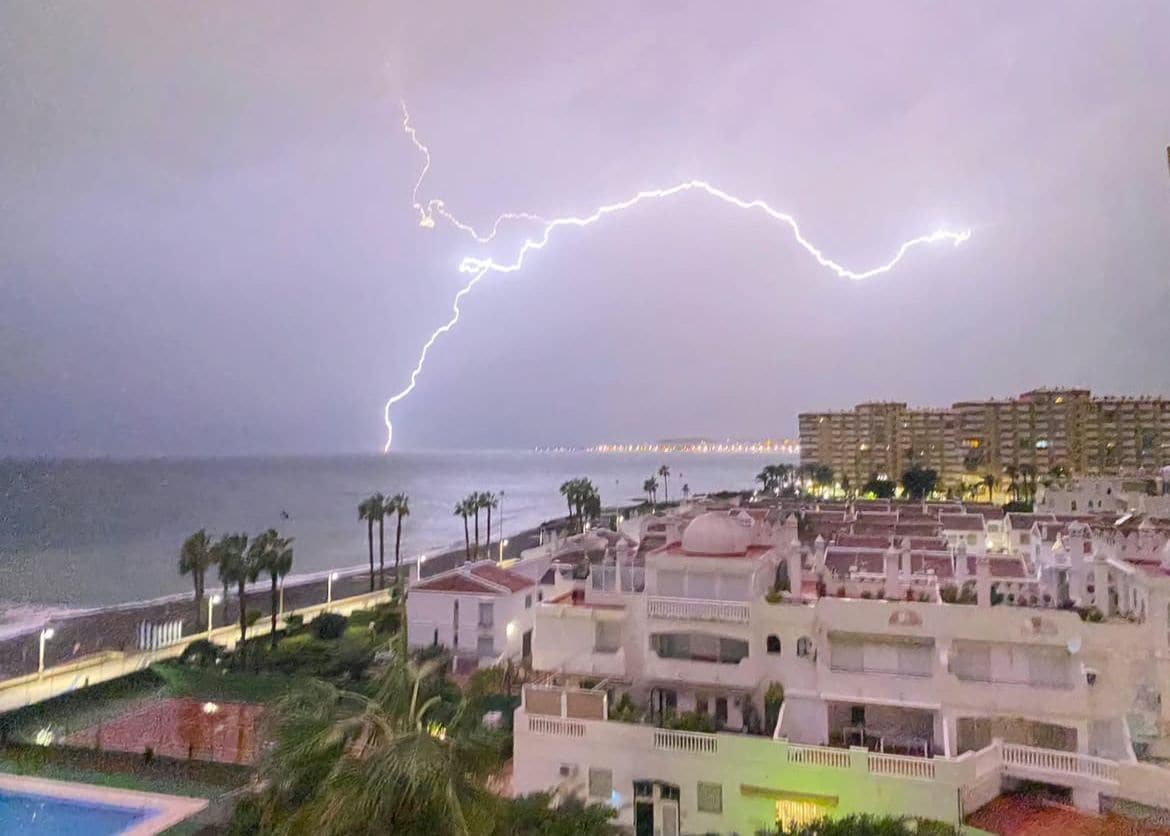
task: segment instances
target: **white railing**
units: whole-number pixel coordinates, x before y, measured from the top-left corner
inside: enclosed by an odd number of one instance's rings
[[[876,753],[869,753],[868,758],[868,771],[872,774],[894,776],[904,778],[924,780],[935,780],[935,764],[933,760],[926,758],[913,757]]]
[[[745,602],[726,601],[652,596],[647,598],[647,617],[667,619],[716,621],[735,623],[748,623],[750,619],[750,605]]]
[[[585,736],[585,723],[569,719],[536,715],[528,715],[528,730],[537,734],[563,736],[580,738]]]
[[[787,751],[787,762],[803,766],[847,769],[851,766],[850,750],[825,747],[789,744]]]
[[[1117,783],[1117,763],[1107,759],[1076,753],[1005,743],[1002,748],[1002,757],[1005,767],[1017,772],[1034,773],[1059,773]]]
[[[661,750],[705,754],[717,754],[718,740],[717,735],[695,732],[661,729],[656,729],[654,733],[654,747]]]

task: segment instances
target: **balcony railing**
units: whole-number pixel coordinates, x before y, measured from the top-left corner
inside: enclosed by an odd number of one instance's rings
[[[1005,767],[1013,772],[1029,774],[1044,773],[1056,773],[1079,776],[1116,783],[1118,779],[1117,763],[1110,760],[1083,754],[1005,743],[1002,748],[1002,759]]]
[[[537,734],[561,736],[575,738],[581,738],[585,736],[585,723],[565,718],[534,715],[528,715],[528,730]]]
[[[793,764],[826,768],[835,768],[846,769],[850,767],[851,759],[849,750],[805,745],[789,744],[787,748],[787,762]]]
[[[647,617],[676,620],[695,620],[734,623],[748,623],[750,619],[750,605],[746,602],[741,602],[653,596],[647,598]]]
[[[716,735],[703,733],[662,729],[656,729],[653,737],[654,747],[660,750],[702,754],[716,754],[718,749],[718,739]]]
[[[933,759],[876,753],[868,753],[868,769],[871,774],[886,775],[919,780],[935,780],[935,764]]]

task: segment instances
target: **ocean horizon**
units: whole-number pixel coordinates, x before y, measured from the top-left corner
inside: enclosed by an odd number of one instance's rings
[[[503,536],[565,514],[559,484],[580,475],[594,480],[606,505],[633,502],[642,497],[641,483],[664,463],[671,468],[670,496],[680,496],[684,482],[694,493],[751,487],[755,475],[765,463],[792,459],[778,454],[536,452],[531,450],[395,451],[389,455],[356,453],[255,456],[36,457],[0,459],[0,491],[5,499],[0,519],[0,611],[4,629],[44,612],[119,604],[188,592],[192,582],[177,572],[178,552],[184,537],[203,527],[212,535],[240,531],[253,534],[271,527],[294,539],[294,577],[367,564],[366,527],[357,519],[357,503],[375,491],[410,494],[411,515],[403,522],[403,559],[463,543],[462,521],[452,513],[455,503],[472,490],[502,493]],[[394,522],[386,520],[387,558],[393,560]],[[498,537],[501,513],[493,513],[493,538]]]

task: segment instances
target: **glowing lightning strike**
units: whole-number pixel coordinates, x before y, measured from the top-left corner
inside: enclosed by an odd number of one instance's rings
[[[391,408],[412,392],[423,369],[429,352],[440,336],[452,330],[460,319],[462,299],[489,273],[512,273],[520,271],[528,253],[545,249],[554,230],[563,227],[588,227],[606,216],[629,209],[638,204],[670,197],[692,191],[699,191],[740,209],[761,212],[773,220],[788,226],[796,242],[822,266],[841,278],[860,280],[891,271],[913,247],[947,241],[957,246],[971,238],[971,229],[960,232],[941,230],[903,242],[890,260],[878,266],[861,271],[852,270],[829,258],[803,235],[793,215],[775,209],[761,199],[747,200],[733,195],[702,180],[691,180],[666,188],[641,191],[624,201],[603,205],[588,215],[547,220],[528,213],[506,213],[496,218],[490,234],[484,237],[446,211],[442,200],[431,200],[425,206],[418,201],[418,192],[430,166],[429,149],[419,141],[403,103],[404,129],[424,157],[425,163],[412,193],[413,206],[419,213],[421,227],[433,228],[436,214],[481,243],[492,241],[503,221],[522,219],[544,224],[541,236],[525,239],[513,261],[500,263],[490,258],[464,257],[459,266],[459,271],[472,276],[454,296],[451,318],[432,333],[423,346],[407,386],[387,401],[383,410],[387,435],[384,452],[390,451],[394,429],[390,418]]]
[[[417,149],[423,154],[425,162],[412,191],[412,203],[420,218],[420,226],[430,229],[435,227],[434,215],[439,215],[457,228],[469,234],[479,243],[488,243],[496,237],[501,223],[511,220],[527,220],[542,223],[548,222],[543,218],[530,213],[522,212],[509,212],[502,214],[495,219],[491,231],[488,235],[481,235],[471,226],[460,221],[446,210],[444,202],[439,199],[432,199],[424,205],[419,202],[418,193],[429,171],[431,159],[428,147],[419,140],[415,128],[411,125],[409,112],[404,101],[400,103],[403,114],[403,128]]]

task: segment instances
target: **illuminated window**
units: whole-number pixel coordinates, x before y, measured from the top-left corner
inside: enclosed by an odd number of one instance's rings
[[[1040,439],[1035,442],[1036,449],[1047,449],[1050,445],[1048,439]]]

